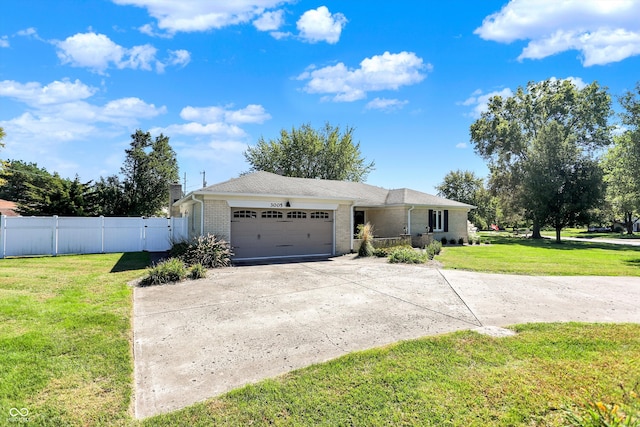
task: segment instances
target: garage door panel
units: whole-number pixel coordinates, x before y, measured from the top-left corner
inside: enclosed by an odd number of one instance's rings
[[[333,250],[333,212],[327,211],[323,215],[328,218],[312,218],[316,211],[297,211],[279,210],[282,214],[282,218],[262,217],[264,210],[255,210],[255,216],[239,218],[233,218],[236,210],[232,210],[231,235],[231,241],[235,254],[235,258],[252,258],[289,256],[319,254],[331,254]],[[271,209],[266,215],[275,215]],[[291,214],[287,217],[288,212],[295,212]]]

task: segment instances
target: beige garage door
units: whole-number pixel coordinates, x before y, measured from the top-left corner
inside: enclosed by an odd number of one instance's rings
[[[231,241],[236,259],[314,255],[331,255],[333,250],[333,211],[315,210],[259,209],[233,208],[231,216]]]

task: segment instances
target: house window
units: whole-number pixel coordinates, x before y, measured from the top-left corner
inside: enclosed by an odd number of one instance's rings
[[[279,211],[273,211],[269,210],[271,211],[263,211],[261,215],[262,218],[281,218],[283,217],[283,213]]]
[[[299,211],[291,211],[287,213],[287,218],[289,219],[296,218],[303,219],[307,216],[305,212]]]
[[[432,217],[432,222],[433,231],[443,231],[444,229],[444,215],[442,210],[433,210]]]
[[[329,217],[329,213],[327,212],[322,211],[319,211],[315,212],[311,212],[310,216],[312,220],[313,219],[328,219]]]
[[[257,217],[257,213],[255,211],[245,210],[234,211],[233,216],[235,218],[255,218]]]

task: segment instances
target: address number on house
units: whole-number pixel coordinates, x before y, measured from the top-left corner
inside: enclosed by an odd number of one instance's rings
[[[280,208],[284,207],[284,203],[282,202],[271,202],[270,205],[271,208]]]

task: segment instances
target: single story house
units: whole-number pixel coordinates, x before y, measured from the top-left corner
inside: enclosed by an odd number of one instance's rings
[[[364,183],[287,177],[260,171],[194,191],[174,202],[172,210],[187,218],[190,237],[211,233],[230,242],[236,260],[249,259],[294,257],[314,255],[341,255],[358,249],[353,246],[358,225],[368,222],[373,225],[375,237],[384,238],[408,236],[418,247],[426,235],[434,239],[463,239],[468,242],[467,214],[473,206],[405,188],[390,190]]]

